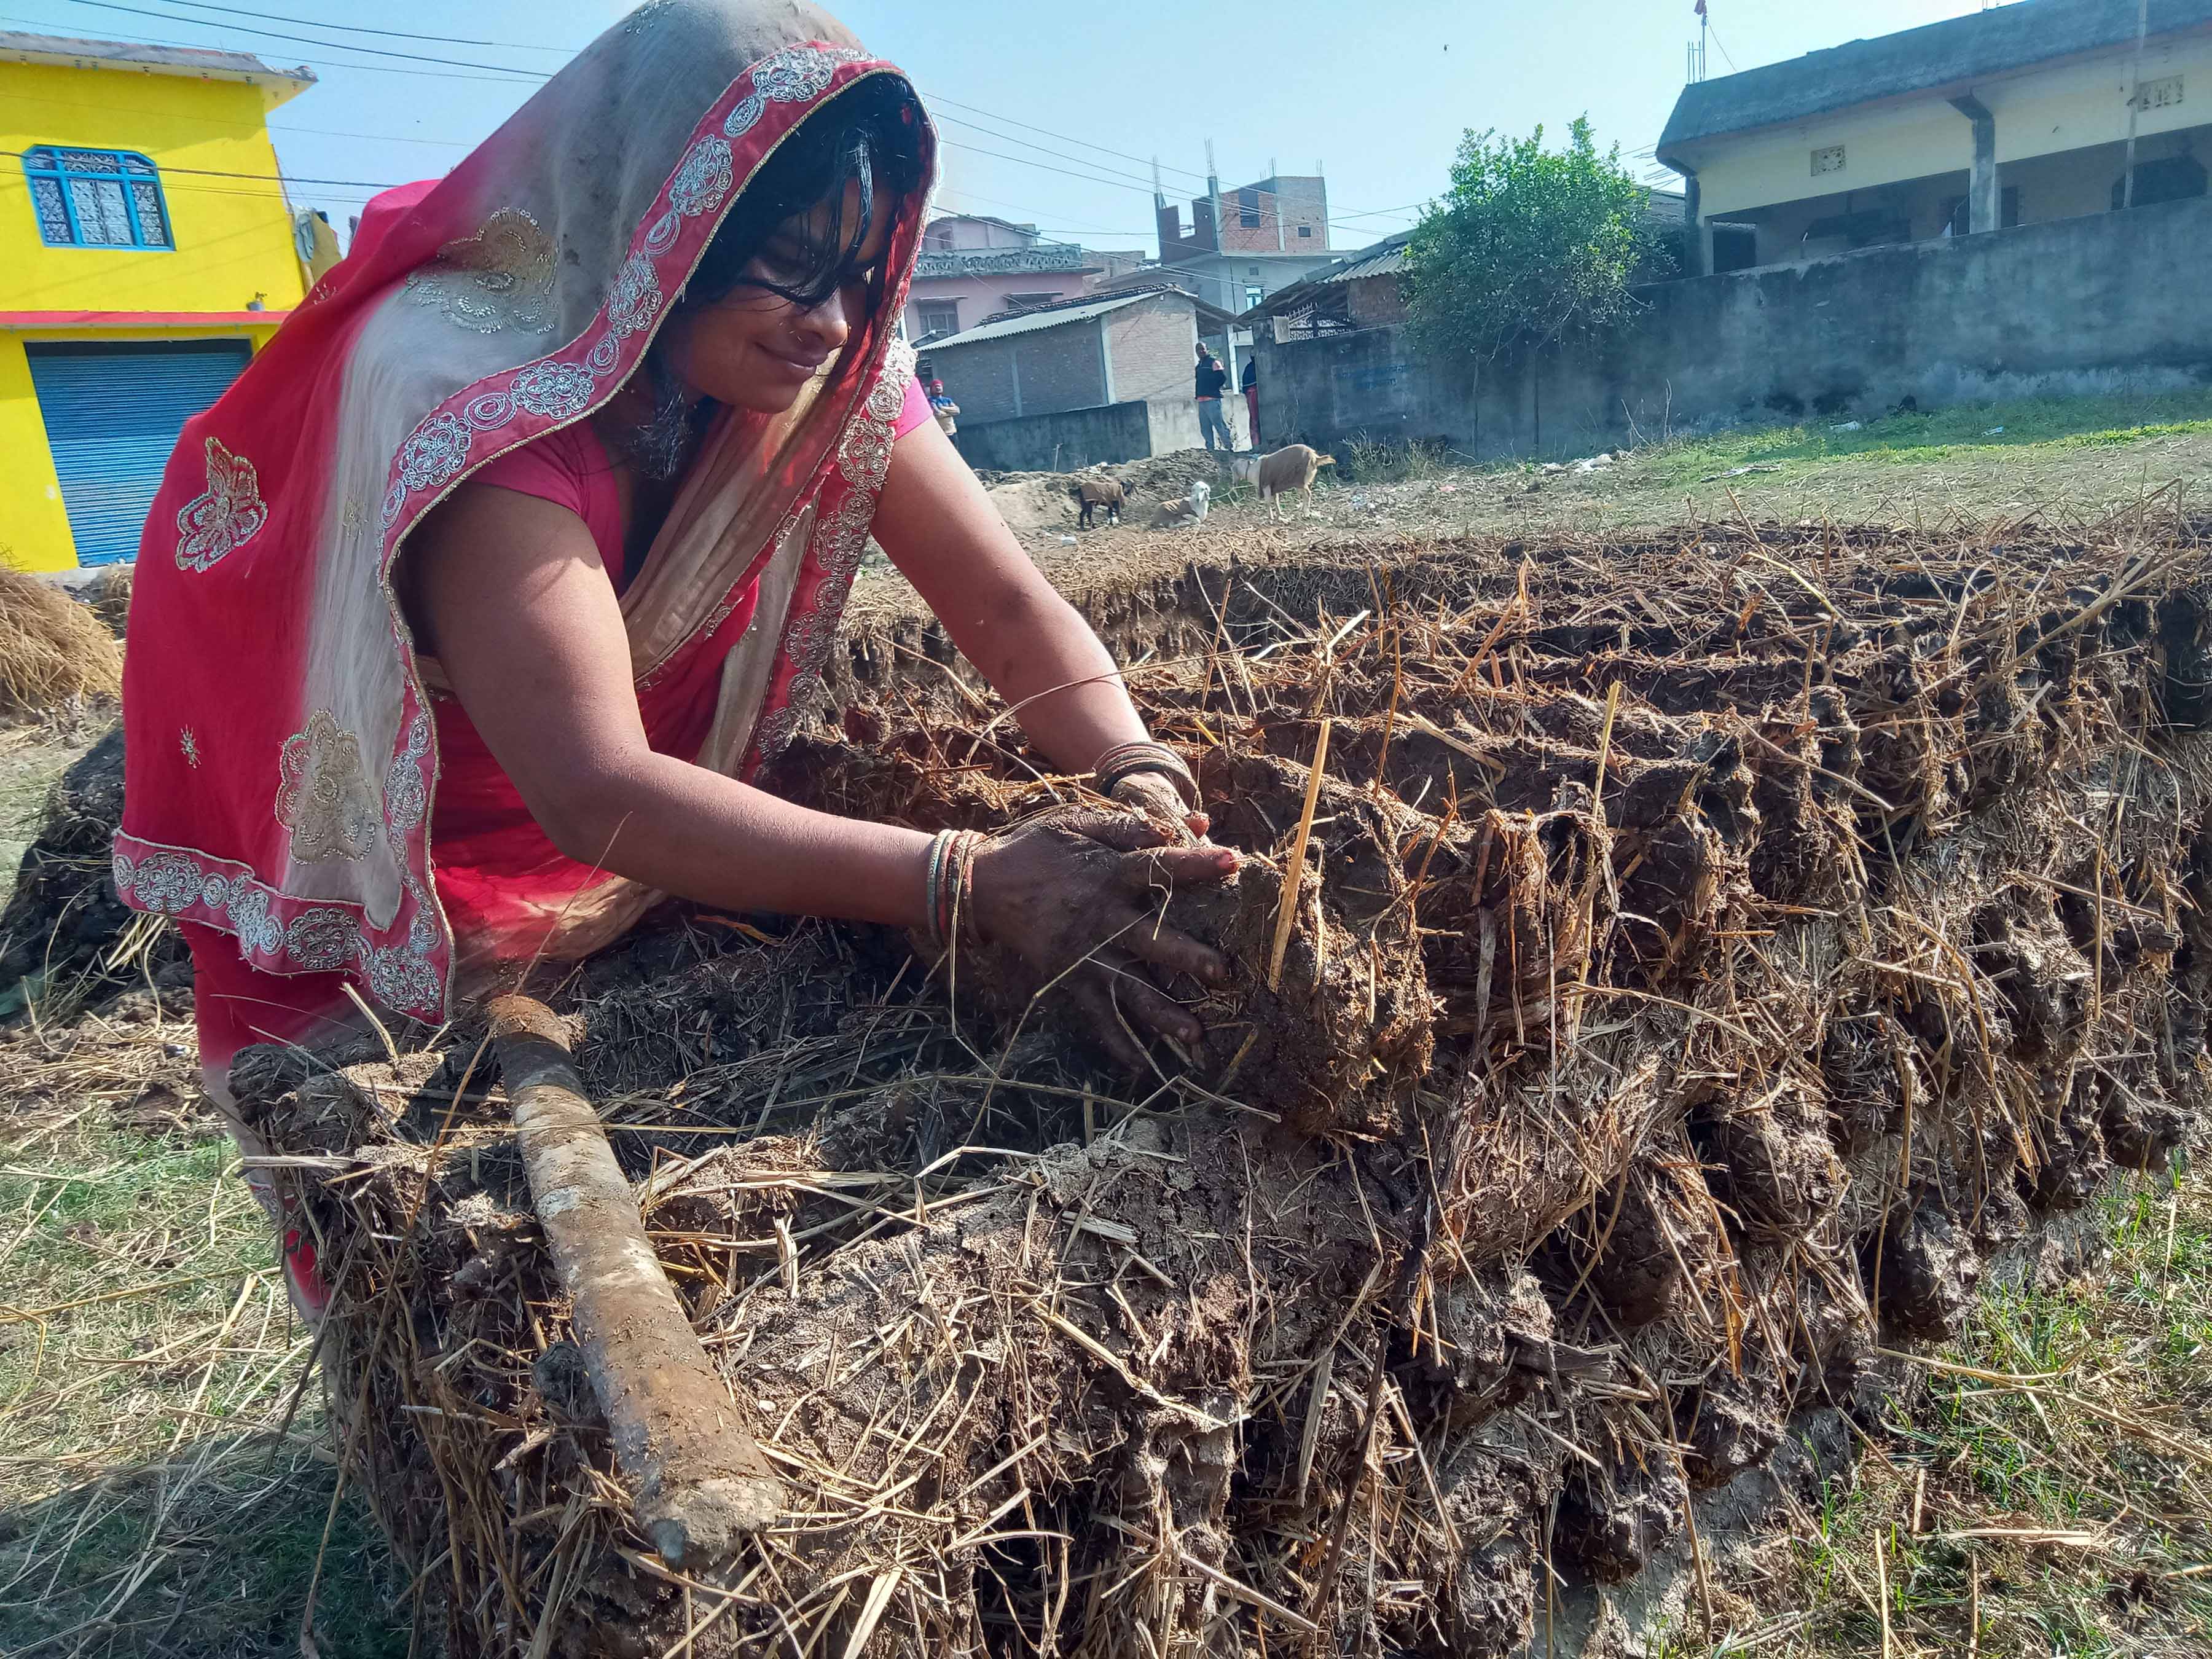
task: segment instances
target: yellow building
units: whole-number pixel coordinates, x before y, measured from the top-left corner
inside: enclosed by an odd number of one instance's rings
[[[2212,142],[2212,0],[2022,0],[1989,9],[1688,86],[1680,97],[1656,153],[1688,182],[1688,218],[1699,227],[1705,270],[1725,270],[1811,258],[1868,246],[1957,235],[2205,194]],[[2131,136],[2135,162],[2132,187],[2126,178]]]
[[[212,401],[305,293],[305,277],[265,114],[315,82],[308,70],[275,70],[248,54],[0,33],[0,561],[44,571],[136,557],[140,527],[182,422]]]

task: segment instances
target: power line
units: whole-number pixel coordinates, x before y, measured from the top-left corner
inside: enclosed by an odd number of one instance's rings
[[[73,3],[139,16],[210,27],[234,27],[243,33],[319,47],[369,52],[416,63],[495,71],[498,84],[526,84],[550,79],[548,74],[518,68],[409,52],[297,35],[240,25],[217,25],[201,20],[122,3],[118,0],[72,0]],[[1096,170],[1086,173],[945,138],[946,147],[1036,168],[1096,185],[1151,191],[1150,181],[1045,147],[1006,133],[1001,133],[948,116],[945,120],[1017,146]],[[993,120],[1054,137],[1107,155],[1143,160],[1109,147],[1016,120],[950,99],[933,99],[933,102],[986,116]],[[331,67],[453,78],[480,80],[487,77],[471,76],[446,76],[434,70],[402,70],[387,65],[360,64],[340,59],[332,61]],[[178,3],[234,15],[258,17],[269,21],[297,22],[303,20],[239,8],[213,5],[207,0],[174,0]],[[559,48],[524,48],[520,43],[464,41],[461,38],[418,35],[399,31],[365,31],[429,40],[492,45],[503,48],[556,50]],[[1346,213],[1329,218],[1328,223],[1346,225],[1357,219],[1387,216],[1408,210],[1401,208]],[[1188,169],[1170,168],[1192,177],[1204,177]],[[371,135],[358,135],[373,142]]]
[[[401,68],[396,65],[362,64],[341,59],[320,60],[323,67],[425,78],[438,78],[501,85],[527,85],[511,77],[447,72],[435,70]],[[125,41],[120,44],[161,46],[200,51],[213,50],[204,41],[183,41],[159,37],[149,37]],[[0,20],[21,25],[29,29],[51,33],[61,26],[51,21],[0,15]],[[192,27],[220,27],[196,19],[173,16],[168,21]]]
[[[181,112],[154,111],[141,106],[55,99],[24,94],[9,94],[9,104],[29,103],[57,107],[90,110],[104,114],[131,113],[156,115],[167,121],[183,120],[205,125],[235,128],[234,118],[198,116]],[[366,133],[270,123],[268,129],[275,134],[301,134],[345,137],[375,142],[394,142],[465,149],[474,147],[465,142],[409,137],[395,134]]]
[[[509,66],[430,56],[319,38],[300,36],[238,24],[216,25],[164,12],[118,3],[118,0],[71,0],[72,3],[174,23],[181,21],[300,44],[362,52],[416,62],[446,64],[455,67],[489,70],[542,82],[550,78],[550,75]]]
[[[1152,158],[1137,156],[1066,134],[1040,127],[944,97],[925,94],[933,103],[982,115],[1006,125],[1021,128],[1147,166],[1152,165]],[[1162,163],[1163,170],[1195,179],[1206,179],[1208,175],[1192,170]],[[1007,141],[1019,143],[1024,141],[1009,137]]]
[[[1418,212],[1425,209],[1428,203],[1425,200],[1384,210],[1377,210],[1358,212],[1348,212],[1339,217],[1332,217],[1328,222],[1334,226],[1347,225],[1351,220],[1393,216]]]
[[[970,201],[980,202],[1019,212],[1036,215],[1041,220],[1053,220],[1058,216],[1053,212],[1028,204],[1014,203],[956,186],[939,185],[935,194],[940,196],[957,196]],[[1059,222],[1066,231],[1108,236],[1145,238],[1154,234],[1152,230],[1135,230],[1076,224],[1063,220]]]
[[[279,125],[271,123],[269,131],[281,134],[305,134],[344,137],[375,142],[394,142],[468,150],[477,147],[468,142],[407,137],[404,135],[363,133],[308,127]]]
[[[568,48],[511,41],[495,41],[319,22],[252,9],[214,4],[212,0],[165,0],[166,3],[187,6],[226,15],[318,27],[334,27],[442,44],[489,46],[501,49],[568,52]],[[515,67],[406,52],[239,26],[242,32],[300,44],[368,52],[416,62],[443,64],[453,68],[489,70],[509,76],[541,81],[551,78],[548,74]],[[1038,133],[1109,155],[1147,165],[1148,159],[1072,135],[1028,123],[955,100],[925,94],[921,94],[932,104],[963,110],[1003,125]],[[1137,186],[1149,188],[1149,180],[1124,173],[1081,157],[1070,156],[1017,137],[947,117],[942,118],[1006,142],[1094,168],[1117,179],[1125,179]],[[178,17],[174,14],[120,4],[117,0],[76,0],[73,3],[173,21],[197,22],[201,20]],[[1168,164],[1164,170],[1212,182],[1209,175]],[[1364,213],[1348,214],[1347,217],[1384,216],[1399,210],[1379,210]],[[380,66],[340,62],[334,66],[374,70]]]
[[[314,19],[213,3],[213,0],[165,0],[169,5],[259,21],[445,45],[453,45],[550,52],[571,57],[582,48],[381,28]],[[1110,155],[1148,166],[1150,160],[1073,135],[1042,127],[948,98],[931,96],[932,102]],[[331,46],[453,66],[495,70],[521,76],[539,74],[512,66],[484,64],[440,57],[432,57],[243,27],[240,32],[263,34],[295,43]],[[112,0],[78,0],[78,3],[102,5],[109,9],[177,21],[198,21],[113,3]],[[1194,170],[1163,163],[1165,171],[1202,180],[1207,176]],[[994,132],[994,136],[1019,143],[1025,141]]]
[[[1076,179],[1082,181],[1118,188],[1140,191],[1149,195],[1149,187],[1113,178],[1075,172],[1026,158],[989,150],[950,139],[943,139],[939,141],[945,147],[1023,165]]]
[[[572,56],[581,48],[389,29],[289,15],[214,3],[210,0],[166,0],[166,3],[193,10],[287,24],[439,44],[543,52]],[[1151,160],[1074,136],[1040,126],[947,98],[932,96],[932,102],[995,121],[1143,165]],[[538,73],[507,66],[480,64],[441,58],[428,58],[411,53],[384,52],[381,49],[362,46],[347,48],[421,61],[442,63],[459,67],[487,68],[531,76]],[[305,44],[347,47],[347,43],[272,33],[270,37]],[[1201,180],[1207,176],[1194,170],[1164,163],[1164,170]],[[137,14],[182,21],[170,14],[145,11]],[[992,134],[1018,143],[1024,142],[1004,134]],[[79,0],[79,3],[106,3],[106,0]],[[271,32],[246,28],[243,32],[264,34]],[[117,5],[111,9],[127,11],[133,9]]]
[[[302,178],[282,174],[268,174],[232,171],[169,167],[165,165],[157,169],[159,176],[180,175],[257,180],[275,182],[355,187],[380,191],[397,187],[388,183],[349,179]],[[0,156],[23,157],[24,151],[0,148]]]
[[[945,147],[1023,165],[1093,184],[1151,193],[1149,184],[1126,183],[1111,176],[1077,173],[1021,156],[992,151],[948,138],[940,141]],[[1352,220],[1403,214],[1418,209],[1423,204],[1411,204],[1405,206],[1330,216],[1326,222],[1328,225],[1352,228]]]
[[[434,43],[555,52],[571,57],[580,48],[447,36],[294,17],[210,3],[206,0],[167,0],[169,3],[191,9],[281,22]]]
[[[1133,175],[1122,173],[1103,164],[1091,162],[1086,157],[1069,155],[951,116],[939,114],[936,118],[941,123],[948,123],[1002,142],[1012,143],[1045,155],[1092,168],[1117,182],[1125,181],[1150,191],[1149,181]]]

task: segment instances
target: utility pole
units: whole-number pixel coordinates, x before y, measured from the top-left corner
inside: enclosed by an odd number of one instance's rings
[[[2124,172],[2124,209],[2132,209],[2135,187],[2136,141],[2142,100],[2142,65],[2147,27],[2148,0],[2139,0],[2138,23],[2129,110],[2129,125]]]
[[[1234,313],[1235,307],[1230,301],[1223,221],[1222,200],[1218,175],[1213,141],[1209,138],[1206,143],[1206,168],[1212,228],[1212,246],[1217,262],[1214,274],[1217,285],[1217,298],[1222,309]]]

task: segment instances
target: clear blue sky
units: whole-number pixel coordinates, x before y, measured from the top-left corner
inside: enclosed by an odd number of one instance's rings
[[[941,205],[1025,221],[1098,246],[1152,246],[1149,158],[1158,155],[1171,200],[1202,192],[1206,140],[1214,141],[1223,186],[1326,164],[1335,246],[1355,246],[1407,225],[1443,184],[1451,154],[1465,129],[1555,130],[1583,112],[1641,175],[1671,181],[1648,157],[1682,82],[1685,44],[1697,33],[1692,0],[1559,0],[1507,5],[1471,0],[1271,0],[1216,8],[1151,0],[1071,8],[1037,0],[841,0],[830,7],[877,52],[908,70],[939,118],[946,164]],[[295,179],[398,182],[441,173],[527,97],[532,85],[463,64],[549,71],[627,9],[607,0],[385,0],[372,8],[331,0],[223,0],[228,10],[174,0],[0,0],[0,28],[242,48],[279,65],[307,62],[323,80],[272,118],[283,167]],[[1709,0],[1714,31],[1708,70],[1714,76],[1980,9],[1984,0],[1856,0],[1848,7],[1795,0]],[[324,208],[339,226],[371,191],[353,185],[300,184],[294,200]],[[499,44],[471,46],[356,33],[277,20],[326,19]],[[450,61],[426,64],[369,53],[365,46]],[[351,43],[346,48],[273,38],[270,32]]]

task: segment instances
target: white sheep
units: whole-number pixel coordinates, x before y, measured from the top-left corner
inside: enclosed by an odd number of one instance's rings
[[[1163,501],[1155,509],[1150,524],[1155,529],[1201,523],[1206,515],[1212,487],[1202,479],[1193,483],[1188,496]]]

